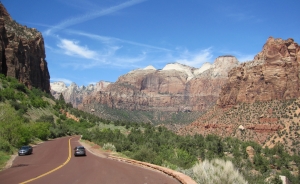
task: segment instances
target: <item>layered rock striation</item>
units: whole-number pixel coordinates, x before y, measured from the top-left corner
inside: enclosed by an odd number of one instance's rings
[[[230,71],[228,76],[230,81],[225,85],[222,88],[218,102],[217,102],[219,106],[224,107],[231,106],[241,102],[252,103],[256,101],[268,101],[276,99],[279,100],[293,99],[299,97],[300,93],[299,88],[299,76],[300,48],[298,44],[292,39],[283,40],[270,37],[267,41],[260,53],[256,55],[253,61],[244,63]]]
[[[44,45],[44,41],[41,33],[33,28],[28,28],[19,24],[12,19],[7,11],[4,6],[0,2],[0,73],[17,79],[31,89],[33,87],[38,88],[50,94],[50,77],[47,65]]]
[[[187,111],[203,111],[215,104],[222,86],[228,79],[227,74],[229,70],[238,65],[238,62],[236,58],[232,56],[224,56],[217,58],[213,64],[206,63],[199,69],[176,63],[171,63],[165,66],[162,70],[157,70],[152,65],[145,68],[132,71],[120,77],[115,83],[108,85],[106,90],[103,90],[88,96],[83,99],[82,106],[88,106],[91,104],[96,103],[106,105],[111,108],[150,111],[166,111],[170,112]]]
[[[242,63],[228,72],[228,79],[222,87],[216,106],[192,123],[178,130],[178,134],[217,134],[225,137],[232,136],[245,140],[253,140],[263,144],[274,135],[290,127],[290,121],[299,122],[296,115],[298,111],[296,102],[292,103],[300,97],[299,85],[300,67],[299,69],[300,55],[300,46],[291,38],[286,40],[270,37],[263,47],[262,51],[255,56],[253,61]]]

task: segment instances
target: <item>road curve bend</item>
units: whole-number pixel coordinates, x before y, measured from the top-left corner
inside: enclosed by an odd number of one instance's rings
[[[82,144],[79,142],[80,136],[75,136],[73,137],[65,137],[47,141],[34,147],[33,154],[25,156],[17,156],[14,160],[11,167],[0,172],[0,183],[6,184],[21,183],[28,183],[32,184],[39,183],[47,183],[52,184],[63,183],[82,184],[87,183],[91,184],[95,183],[108,184],[141,184],[155,184],[159,183],[166,184],[176,184],[183,183],[171,176],[153,170],[122,162],[115,159],[109,159],[103,153],[100,157],[87,151],[87,156],[79,157],[74,157],[72,148]]]

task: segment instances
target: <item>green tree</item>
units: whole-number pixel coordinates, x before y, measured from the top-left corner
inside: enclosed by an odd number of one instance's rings
[[[0,138],[1,138],[7,141],[12,145],[16,147],[19,147],[20,145],[28,143],[30,141],[31,137],[28,130],[23,123],[23,121],[21,117],[19,117],[15,110],[9,105],[5,104],[0,104]]]
[[[52,126],[51,125],[50,123],[40,122],[35,122],[37,123],[33,123],[29,124],[31,125],[31,131],[32,135],[33,135],[38,138],[42,140],[47,140],[50,135],[50,130],[48,129]]]

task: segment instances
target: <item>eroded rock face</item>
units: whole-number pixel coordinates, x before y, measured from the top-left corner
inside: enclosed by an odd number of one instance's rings
[[[283,122],[286,113],[284,105],[291,99],[296,99],[300,97],[299,86],[299,74],[300,48],[296,42],[292,39],[283,40],[270,37],[267,41],[260,53],[256,55],[253,61],[245,63],[241,63],[238,67],[233,68],[228,75],[228,82],[222,86],[219,98],[217,102],[217,106],[209,111],[192,123],[178,130],[178,134],[201,134],[205,135],[210,134],[215,134],[226,137],[233,136],[243,140],[251,140],[263,144],[272,136],[277,132],[282,131],[286,126]]]
[[[110,82],[102,81],[101,81],[95,84],[91,84],[86,87],[84,86],[78,86],[74,83],[73,83],[68,86],[63,82],[54,82],[50,84],[51,86],[51,94],[57,99],[59,98],[62,93],[66,103],[70,103],[74,106],[72,107],[78,107],[78,105],[82,104],[82,100],[87,96],[92,95],[100,91],[105,91]]]
[[[0,73],[4,74],[4,75],[16,78],[22,83],[29,87],[29,88],[34,87],[39,88],[44,91],[50,93],[50,77],[45,57],[44,41],[42,36],[40,32],[33,28],[27,28],[26,26],[22,26],[17,23],[12,19],[7,11],[4,6],[0,2]]]
[[[83,106],[88,106],[94,102],[106,105],[112,108],[136,110],[165,111],[175,112],[180,111],[203,111],[215,104],[222,86],[228,79],[227,74],[229,70],[238,65],[238,62],[236,58],[232,56],[225,56],[217,58],[214,64],[205,64],[203,67],[198,69],[177,63],[172,63],[165,66],[162,70],[158,70],[153,67],[145,67],[147,68],[132,71],[118,78],[118,81],[108,86],[105,91],[100,91],[83,99]]]
[[[218,102],[218,105],[222,107],[231,106],[241,102],[252,103],[256,101],[268,101],[276,99],[279,100],[291,99],[299,97],[299,73],[300,51],[300,47],[291,38],[286,40],[276,39],[270,37],[259,54],[257,54],[252,62],[243,63],[229,72],[229,82],[225,85],[222,88]]]
[[[238,66],[239,64],[238,60],[233,56],[222,56],[217,58],[210,68],[200,73],[195,77],[187,83],[186,87],[190,94],[189,99],[193,107],[193,110],[197,111],[206,110],[214,104],[217,100],[221,91],[222,86],[228,82],[228,72],[233,68]]]

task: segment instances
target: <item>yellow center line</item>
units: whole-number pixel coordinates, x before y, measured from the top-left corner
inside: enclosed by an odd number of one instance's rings
[[[28,180],[21,183],[19,184],[25,184],[38,179],[47,175],[53,172],[54,172],[59,169],[66,165],[70,160],[71,158],[71,145],[70,140],[73,138],[75,137],[73,137],[69,139],[69,154],[67,160],[61,165],[57,167],[52,170],[38,176],[34,178]]]

